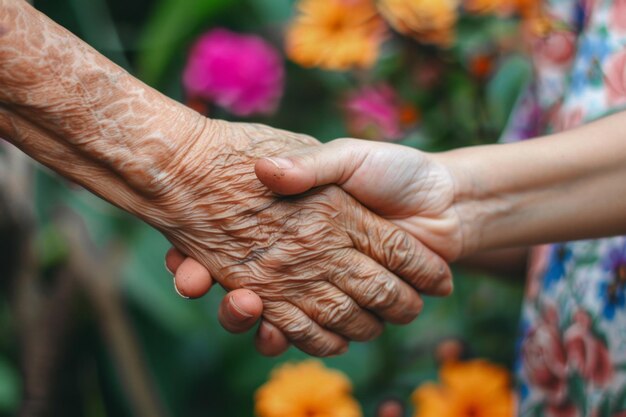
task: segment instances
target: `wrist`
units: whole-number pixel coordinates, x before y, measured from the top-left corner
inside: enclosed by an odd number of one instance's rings
[[[450,174],[454,187],[453,209],[457,216],[462,241],[460,258],[492,248],[493,229],[511,214],[514,205],[510,195],[505,189],[498,186],[494,179],[502,176],[502,173],[493,172],[490,155],[490,148],[497,145],[486,146],[457,149],[437,154],[436,159],[446,167]]]

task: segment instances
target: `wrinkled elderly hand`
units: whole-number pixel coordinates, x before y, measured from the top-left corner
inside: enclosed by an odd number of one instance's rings
[[[308,191],[313,188],[330,184],[337,184],[369,208],[437,251],[444,259],[451,261],[459,257],[467,245],[463,240],[462,220],[459,216],[459,208],[455,206],[455,180],[448,167],[439,160],[440,156],[396,145],[349,139],[342,139],[320,146],[287,152],[271,159],[263,158],[256,163],[256,172],[260,180],[271,190],[282,195],[292,195]],[[261,312],[260,302],[250,293],[234,293],[224,301],[220,318],[225,326],[235,331],[241,331],[254,324],[252,317]],[[167,263],[179,281],[186,277],[186,285],[193,285],[209,276],[207,271],[191,259],[186,259],[173,249],[168,255]],[[267,354],[278,354],[286,348],[287,342],[279,330],[264,323],[259,329],[257,336],[257,345],[260,351]],[[441,285],[451,284],[445,281]],[[182,263],[182,269],[177,268]]]
[[[449,270],[445,262],[399,228],[370,212],[337,187],[324,187],[297,198],[276,197],[254,177],[255,159],[319,145],[311,138],[258,125],[236,124],[208,120],[150,89],[20,0],[0,0],[0,135],[46,165],[157,228],[181,251],[195,258],[228,290],[245,288],[253,291],[263,299],[265,320],[275,326],[298,347],[314,355],[339,354],[347,348],[347,339],[366,340],[378,335],[382,327],[378,317],[401,324],[416,318],[422,306],[418,294],[408,283],[428,293],[445,294],[451,290]]]
[[[153,202],[162,209],[157,217],[145,219],[164,232],[177,248],[201,261],[221,284],[228,289],[244,288],[252,290],[264,300],[264,318],[280,329],[300,348],[319,354],[336,353],[345,348],[345,341],[326,331],[331,330],[353,340],[368,340],[380,332],[381,326],[374,314],[394,323],[405,323],[416,317],[421,305],[417,293],[397,276],[428,293],[442,294],[450,291],[449,273],[445,263],[431,253],[416,240],[390,223],[372,214],[336,186],[321,189],[296,199],[276,197],[257,180],[254,173],[254,163],[262,155],[272,155],[290,150],[317,145],[311,138],[256,125],[241,125],[213,122],[206,134],[199,137],[173,169],[172,183]],[[178,287],[185,294],[184,283]]]

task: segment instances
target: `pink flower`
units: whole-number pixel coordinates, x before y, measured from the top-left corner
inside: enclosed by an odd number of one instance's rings
[[[609,14],[610,23],[609,24],[609,30],[613,30],[621,32],[626,32],[626,0],[615,0],[612,5],[611,10]]]
[[[568,130],[575,128],[579,126],[583,123],[584,119],[584,112],[582,107],[577,107],[571,110],[566,110],[561,107],[555,111],[552,117],[552,121],[554,126],[555,131],[560,132]]]
[[[558,314],[556,308],[546,305],[542,318],[525,338],[522,350],[524,370],[530,382],[542,391],[549,405],[557,407],[563,405],[567,398],[567,374],[568,368],[566,354],[558,327]]]
[[[530,261],[528,266],[526,294],[527,299],[532,300],[536,299],[540,292],[542,284],[542,280],[549,264],[551,251],[550,245],[542,245],[531,248],[531,252]]]
[[[403,137],[407,126],[417,121],[417,113],[414,108],[404,105],[400,100],[397,94],[389,85],[384,84],[365,88],[350,95],[346,101],[345,106],[348,128],[351,135],[367,139],[393,141]]]
[[[604,69],[604,77],[606,85],[607,97],[608,103],[611,105],[618,105],[626,103],[626,51],[622,50],[608,58]]]
[[[586,311],[580,310],[574,314],[574,322],[566,331],[564,335],[564,345],[566,350],[569,363],[580,373],[585,380],[591,381],[598,386],[605,386],[611,381],[613,374],[613,368],[608,349],[601,340],[596,337],[592,332],[591,327],[591,318]]]
[[[190,98],[201,98],[212,102],[239,116],[247,116],[253,114],[270,114],[275,110],[282,94],[284,77],[283,59],[274,47],[258,36],[238,34],[225,29],[214,29],[199,37],[191,49],[183,76],[183,85]]]
[[[532,44],[532,49],[534,61],[537,65],[559,67],[565,67],[571,64],[575,53],[576,36],[573,32],[566,30],[552,30],[543,36],[536,36]]]

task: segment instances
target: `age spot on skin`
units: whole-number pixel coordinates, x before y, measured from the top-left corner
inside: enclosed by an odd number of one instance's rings
[[[6,28],[0,25],[0,37],[2,37],[7,34],[8,34],[9,30]]]

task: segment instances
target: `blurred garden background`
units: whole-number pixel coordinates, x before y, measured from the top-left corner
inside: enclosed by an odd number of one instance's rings
[[[497,141],[531,71],[522,38],[532,0],[378,0],[49,0],[35,2],[36,7],[149,85],[211,117],[258,122],[311,135],[323,141],[348,136],[396,142],[431,152]],[[255,393],[270,377],[270,371],[280,364],[307,359],[294,348],[278,358],[266,358],[254,351],[252,334],[230,335],[217,324],[217,306],[224,292],[218,287],[201,300],[185,300],[176,295],[162,259],[169,245],[156,231],[29,161],[4,144],[0,151],[0,381],[0,415],[34,415],[99,417],[104,416],[255,416]],[[324,360],[325,366],[339,370],[349,379],[363,416],[373,416],[379,402],[391,396],[411,404],[411,393],[425,382],[438,380],[442,340],[460,340],[464,358],[482,358],[512,370],[523,284],[516,276],[505,281],[455,270],[455,295],[446,299],[427,298],[421,318],[407,326],[390,326],[376,342],[352,344],[348,354]],[[292,417],[328,416],[306,411]],[[409,405],[406,416],[415,413]]]

